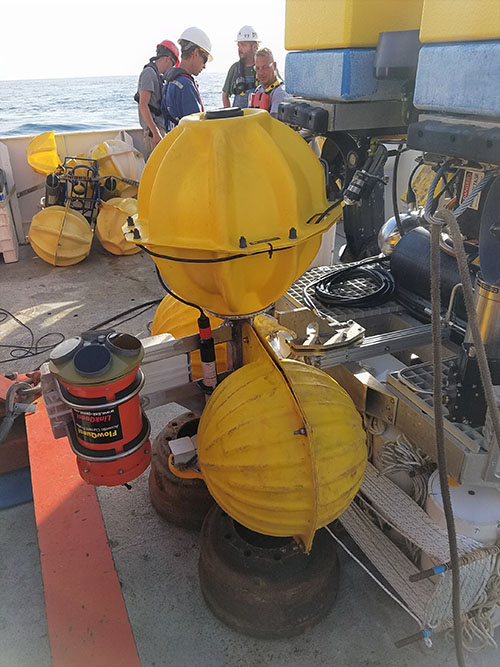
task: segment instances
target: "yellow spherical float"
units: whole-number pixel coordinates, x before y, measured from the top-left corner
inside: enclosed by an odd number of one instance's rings
[[[197,310],[179,301],[173,297],[167,294],[159,305],[155,313],[150,334],[155,335],[169,333],[175,338],[196,334],[199,331],[197,321],[199,314]],[[227,355],[226,344],[215,345],[217,371],[220,372],[227,370]],[[202,377],[201,361],[199,349],[191,353],[192,375],[193,379],[198,379]],[[215,317],[210,317],[211,328],[216,328],[223,323],[222,319]]]
[[[144,169],[138,193],[138,216],[135,229],[124,229],[130,239],[150,250],[160,272],[174,292],[214,314],[225,316],[245,315],[261,311],[278,299],[307,268],[319,249],[321,236],[341,215],[341,204],[332,208],[326,198],[323,168],[311,149],[297,133],[262,110],[246,109],[233,112],[241,115],[222,118],[208,112],[185,117],[155,148]]]
[[[90,225],[84,216],[78,212],[68,207],[58,206],[50,206],[43,209],[32,218],[29,230],[28,239],[34,251],[42,259],[53,266],[64,266],[76,264],[86,258],[90,251],[93,235]]]
[[[140,252],[140,248],[126,239],[123,234],[122,227],[126,222],[127,218],[133,216],[137,213],[137,200],[132,198],[111,198],[107,202],[101,201],[101,207],[97,218],[96,231],[97,237],[104,248],[109,252],[116,255],[130,255]]]
[[[271,360],[248,326],[244,337],[254,349],[249,361],[226,378],[210,397],[200,421],[197,442],[200,467],[209,490],[219,505],[235,520],[254,531],[271,536],[296,536],[310,551],[315,531],[338,517],[350,504],[361,484],[367,459],[365,436],[360,416],[351,399],[342,387],[323,371],[294,360]]]

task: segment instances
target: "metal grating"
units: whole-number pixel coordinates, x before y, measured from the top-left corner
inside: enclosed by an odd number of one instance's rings
[[[353,307],[343,308],[338,306],[333,308],[323,304],[315,297],[314,292],[311,288],[308,293],[318,310],[340,321],[351,319],[359,321],[364,318],[379,315],[383,315],[396,312],[401,312],[405,309],[395,301],[389,301],[384,305],[371,308],[360,308]],[[307,306],[304,300],[303,290],[311,283],[334,271],[357,265],[357,263],[346,263],[330,266],[317,267],[307,270],[289,289],[286,294],[303,305]],[[371,279],[356,278],[337,286],[336,291],[339,295],[347,297],[359,297],[368,295],[374,291],[376,285]]]
[[[432,361],[421,364],[407,367],[388,376],[388,381],[429,415],[433,415],[434,400],[432,395],[434,374]],[[484,440],[481,426],[475,427],[450,420],[446,405],[443,405],[443,411],[446,427],[449,432],[457,431],[480,447],[482,447]],[[445,386],[457,357],[450,357],[442,363],[443,386]]]

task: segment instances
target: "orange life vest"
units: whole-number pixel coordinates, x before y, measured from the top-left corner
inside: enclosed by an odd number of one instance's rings
[[[249,107],[254,108],[259,108],[264,110],[269,111],[271,100],[271,95],[272,91],[280,85],[280,81],[276,80],[275,82],[268,87],[263,91],[251,93],[249,99]]]

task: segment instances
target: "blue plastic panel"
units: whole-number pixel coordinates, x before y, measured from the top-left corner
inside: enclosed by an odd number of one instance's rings
[[[363,101],[399,99],[401,95],[402,81],[375,80],[374,71],[375,49],[363,48],[289,52],[286,57],[285,72],[285,86],[288,93],[312,99],[340,102],[345,101]]]
[[[414,100],[415,105],[418,109],[459,114],[490,116],[500,118],[500,41],[488,41],[486,42],[468,42],[424,45],[420,52]]]
[[[33,497],[30,472],[29,467],[24,469],[13,471],[0,475],[0,510],[15,506],[16,505],[32,501]]]

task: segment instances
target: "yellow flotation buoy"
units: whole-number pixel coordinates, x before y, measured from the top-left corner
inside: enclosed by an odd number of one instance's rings
[[[139,186],[137,223],[135,230],[125,230],[135,242],[156,253],[173,259],[154,257],[160,272],[174,292],[214,314],[223,316],[246,315],[263,310],[283,294],[298,276],[305,271],[318,251],[322,235],[341,215],[341,204],[326,212],[331,203],[326,200],[324,174],[320,163],[306,142],[291,129],[262,110],[246,108],[241,116],[215,119],[204,113],[189,115],[157,145],[147,163]]]
[[[155,313],[151,330],[151,335],[156,335],[165,333],[169,333],[176,338],[195,334],[199,331],[197,323],[197,319],[199,314],[197,310],[184,304],[173,297],[167,294],[159,305]],[[227,370],[227,355],[226,344],[215,345],[217,371],[220,372]],[[198,379],[202,377],[200,353],[198,350],[191,353],[192,375],[193,379]],[[223,320],[216,317],[210,317],[211,328],[215,329],[222,324]]]
[[[90,150],[90,158],[98,160],[99,176],[112,176],[125,178],[139,181],[141,177],[145,164],[143,155],[136,149],[125,141],[115,139],[102,142]],[[117,193],[122,197],[134,197],[137,193],[137,187],[117,180]]]
[[[126,240],[122,231],[122,227],[126,222],[127,218],[136,215],[137,211],[137,200],[132,198],[111,198],[107,202],[101,201],[101,207],[97,218],[96,233],[97,237],[104,248],[109,252],[116,255],[131,255],[140,252],[140,248]]]
[[[34,137],[27,148],[27,160],[29,165],[38,173],[45,175],[52,173],[61,165],[61,161],[57,151],[54,131],[48,131]]]
[[[28,239],[34,251],[42,259],[53,266],[64,266],[76,264],[86,258],[90,251],[93,235],[89,224],[83,215],[67,207],[57,206],[51,206],[42,210],[33,217],[29,230]]]
[[[361,484],[367,459],[365,436],[360,417],[351,399],[338,383],[325,373],[311,366],[292,360],[273,361],[251,326],[243,324],[243,353],[246,364],[228,376],[214,391],[202,414],[197,437],[198,457],[204,480],[217,503],[235,520],[254,531],[271,536],[295,536],[302,541],[307,552],[311,547],[315,531],[338,517],[350,504]]]

